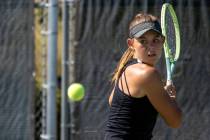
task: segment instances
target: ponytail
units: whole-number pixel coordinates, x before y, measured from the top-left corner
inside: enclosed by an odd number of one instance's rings
[[[115,83],[116,80],[120,78],[122,71],[126,63],[132,58],[133,58],[134,52],[134,48],[133,50],[130,46],[124,53],[119,62],[118,65],[113,74],[112,81],[112,83]]]

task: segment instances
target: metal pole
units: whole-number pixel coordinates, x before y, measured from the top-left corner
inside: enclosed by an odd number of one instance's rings
[[[41,32],[42,38],[41,39],[42,52],[42,81],[43,79],[42,84],[42,115],[41,119],[42,118],[41,122],[42,126],[41,133],[40,137],[42,138],[45,134],[46,136],[46,118],[47,102],[47,91],[46,87],[47,81],[47,71],[46,73],[47,67],[46,69],[47,63],[46,65],[47,59],[47,37],[45,33],[47,29],[47,15],[48,13],[46,7],[44,6],[46,3],[46,1],[44,0],[41,1],[40,5],[42,12],[41,19],[42,17],[41,28],[42,29]]]
[[[58,4],[57,0],[49,0],[48,9],[48,49],[47,76],[47,119],[47,132],[46,139],[52,140],[56,140],[57,138],[57,133],[56,131],[57,127],[56,106],[56,84],[57,82],[56,73],[57,49],[57,12]]]
[[[69,63],[69,82],[70,84],[74,83],[76,80],[76,49],[77,43],[75,35],[76,31],[76,17],[77,19],[76,13],[78,4],[78,0],[69,0]],[[77,131],[76,124],[77,126],[77,119],[75,117],[77,113],[75,106],[76,108],[75,103],[70,101],[70,124],[71,128],[70,135],[71,140],[72,140],[76,139],[78,134]]]
[[[62,57],[62,88],[61,93],[62,91],[61,102],[61,140],[69,140],[68,127],[69,119],[67,113],[68,109],[69,109],[67,97],[68,79],[69,75],[68,77],[68,50],[69,42],[68,44],[69,38],[69,9],[67,0],[64,0],[63,5],[63,40]]]

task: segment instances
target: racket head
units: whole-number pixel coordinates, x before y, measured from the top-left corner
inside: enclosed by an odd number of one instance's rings
[[[171,4],[167,3],[164,3],[161,10],[161,23],[162,33],[165,37],[164,47],[165,57],[170,60],[170,63],[173,63],[178,60],[180,53],[180,44],[181,46],[180,39],[180,30],[178,20],[175,12]]]

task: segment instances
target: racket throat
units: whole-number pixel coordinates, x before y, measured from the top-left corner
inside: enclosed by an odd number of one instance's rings
[[[172,73],[171,64],[169,58],[166,58],[166,62],[167,76],[167,81],[171,81],[172,79]]]

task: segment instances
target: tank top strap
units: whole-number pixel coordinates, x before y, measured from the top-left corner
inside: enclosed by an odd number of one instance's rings
[[[126,77],[124,72],[127,67],[134,64],[139,63],[137,59],[131,58],[133,59],[131,59],[125,64],[121,73],[121,76],[116,80],[114,88],[116,88],[116,85],[119,89],[119,80],[122,88],[122,91],[124,91],[122,84],[122,77],[121,79],[122,74],[124,74],[126,87],[128,91],[129,96],[131,96],[131,95],[128,85]]]

